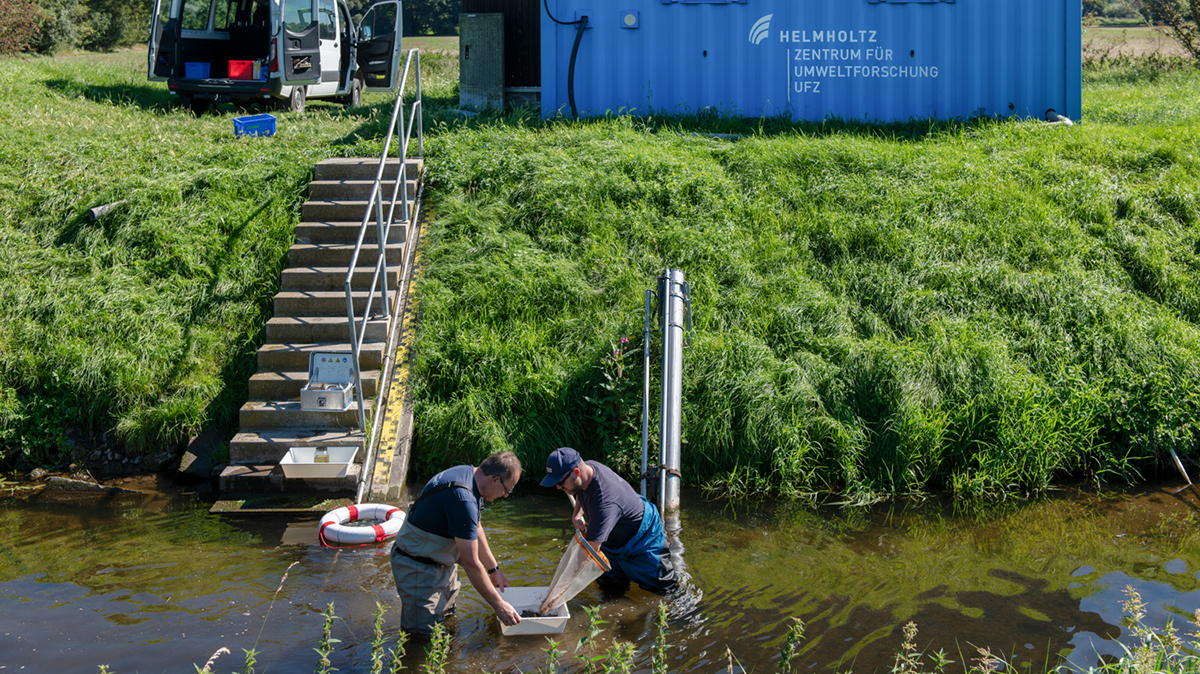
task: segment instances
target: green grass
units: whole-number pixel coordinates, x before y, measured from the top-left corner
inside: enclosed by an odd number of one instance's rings
[[[278,112],[278,133],[270,139],[234,138],[231,117],[246,113],[225,105],[218,114],[197,118],[174,105],[164,84],[146,82],[144,52],[0,61],[0,460],[9,463],[20,457],[47,465],[74,459],[74,448],[96,445],[107,431],[109,440],[136,450],[175,445],[209,421],[229,423],[246,397],[246,386],[302,204],[314,163],[331,156],[378,156],[391,105],[386,95],[366,94],[363,107],[351,109],[314,101],[306,115]],[[86,218],[88,208],[121,200],[127,202],[96,223]],[[426,60],[427,84],[437,85],[437,58]]]
[[[642,295],[667,266],[684,269],[692,289],[696,330],[684,359],[684,481],[726,492],[835,493],[854,501],[939,487],[974,496],[1037,490],[1062,477],[1129,480],[1154,469],[1168,446],[1194,458],[1200,397],[1199,196],[1200,76],[1161,60],[1108,62],[1086,73],[1084,123],[1070,128],[1008,120],[925,121],[875,126],[832,120],[819,124],[703,116],[542,121],[528,109],[504,116],[458,115],[454,53],[437,52],[424,61],[430,223],[425,232],[416,366],[415,470],[422,473],[512,447],[535,472],[550,449],[568,444],[633,476],[638,470]],[[307,115],[279,114],[279,133],[272,139],[234,139],[230,107],[199,119],[173,108],[162,84],[145,83],[140,53],[0,62],[0,442],[7,460],[63,461],[107,431],[133,449],[177,443],[208,421],[230,421],[241,403],[312,165],[327,156],[378,154],[388,102],[373,95],[356,111],[315,102]],[[85,219],[87,208],[122,199],[128,202],[97,224]]]
[[[612,118],[575,123],[514,117],[454,126],[427,143],[431,209],[438,217],[427,232],[417,379],[415,454],[419,470],[478,460],[489,452],[513,448],[535,472],[549,450],[566,444],[636,475],[643,293],[665,267],[682,268],[691,284],[695,321],[694,344],[685,354],[683,471],[686,484],[706,484],[720,492],[840,493],[853,500],[943,487],[965,495],[1025,492],[1067,476],[1129,480],[1152,468],[1167,446],[1194,456],[1200,397],[1200,234],[1200,113],[1195,72],[1089,72],[1083,124],[1067,128],[1023,121],[919,122],[879,127],[837,122],[793,125],[783,120]],[[614,348],[624,336],[632,350],[615,382]],[[747,132],[736,141],[719,140],[693,131]]]

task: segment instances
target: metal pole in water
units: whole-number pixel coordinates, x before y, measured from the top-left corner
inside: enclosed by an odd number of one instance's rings
[[[663,347],[662,440],[660,448],[662,458],[660,471],[660,512],[666,519],[668,512],[677,512],[679,508],[682,386],[682,354],[684,339],[687,288],[682,270],[668,268],[660,279],[660,305],[662,310]]]

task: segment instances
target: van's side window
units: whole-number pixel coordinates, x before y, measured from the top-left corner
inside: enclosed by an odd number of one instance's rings
[[[237,7],[237,0],[216,0],[216,10],[214,20],[214,30],[227,31],[231,25],[235,23],[235,15]]]
[[[319,39],[326,40],[334,40],[336,37],[334,8],[334,4],[333,0],[319,0]]]
[[[366,39],[388,35],[395,32],[396,18],[396,6],[391,4],[373,6],[369,11],[369,16],[365,17],[361,26],[365,29],[370,28],[370,34]]]
[[[283,10],[283,21],[285,29],[294,33],[300,33],[306,31],[316,23],[316,17],[312,17],[311,0],[285,0]]]
[[[183,30],[205,31],[208,29],[210,9],[210,0],[183,0],[181,12],[181,26]]]

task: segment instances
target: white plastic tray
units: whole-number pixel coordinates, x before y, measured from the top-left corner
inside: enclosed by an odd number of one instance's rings
[[[570,615],[565,604],[556,609],[550,616],[538,618],[522,618],[521,622],[512,626],[500,624],[503,636],[559,634],[563,632]],[[536,611],[548,592],[549,587],[508,587],[500,595],[512,605],[518,614],[525,610]]]
[[[292,447],[280,461],[285,477],[290,478],[336,478],[345,477],[350,466],[354,461],[358,448],[354,446],[326,447],[329,455],[329,463],[313,463],[316,447]]]

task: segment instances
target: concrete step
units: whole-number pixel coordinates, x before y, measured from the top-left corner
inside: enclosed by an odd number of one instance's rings
[[[369,199],[374,185],[373,177],[369,179],[349,179],[315,180],[309,183],[309,200],[342,200],[365,201]],[[385,179],[380,183],[382,200],[386,207],[390,202],[397,183],[395,179]],[[406,183],[409,200],[414,199],[416,192],[416,182],[410,178]],[[400,193],[396,192],[397,202],[401,198]]]
[[[343,199],[311,199],[303,203],[301,216],[304,221],[356,221],[361,222],[366,212],[367,206],[367,200]],[[404,217],[399,197],[392,215],[393,222],[404,222]],[[413,213],[414,201],[410,196],[409,203],[409,215]],[[386,217],[390,208],[386,203],[382,214]]]
[[[296,399],[300,397],[302,387],[307,383],[308,377],[307,370],[293,372],[271,371],[261,371],[252,375],[249,384],[249,399],[260,401],[274,401]],[[379,370],[366,370],[360,372],[365,396],[369,398],[375,396],[378,389],[379,375]]]
[[[274,301],[274,315],[278,317],[292,316],[327,317],[338,316],[345,317],[347,311],[344,291],[323,291],[289,290],[276,294]],[[352,302],[357,316],[361,317],[367,306],[369,291],[352,291]],[[371,319],[382,318],[383,304],[381,296],[376,295],[370,303]]]
[[[289,250],[289,267],[348,267],[354,254],[354,244],[336,244],[332,243],[310,244],[296,243]],[[377,244],[364,244],[359,252],[356,266],[370,266],[377,263],[380,250]],[[387,260],[389,266],[402,264],[405,244],[390,243],[385,246]]]
[[[237,464],[271,464],[278,463],[291,447],[332,446],[353,446],[359,449],[358,459],[363,460],[365,456],[365,443],[362,433],[356,429],[331,431],[316,429],[284,429],[278,430],[246,431],[238,433],[230,442],[230,462]]]
[[[357,242],[361,224],[361,217],[355,221],[324,221],[302,222],[296,226],[296,243],[334,243],[353,244]],[[406,241],[407,233],[407,227],[402,223],[394,223],[388,233],[389,243],[402,243]],[[378,239],[378,228],[373,219],[364,235],[364,244],[375,244]]]
[[[379,158],[330,158],[317,163],[314,168],[314,180],[340,180],[344,179],[367,180],[373,180],[377,175]],[[399,158],[389,158],[383,174],[384,178],[393,179],[397,176],[400,163]],[[409,174],[410,179],[423,168],[423,160],[418,158],[409,158],[408,162]]]
[[[220,489],[223,494],[233,492],[250,494],[263,493],[323,493],[338,494],[355,492],[359,477],[362,473],[362,464],[353,464],[349,466],[345,477],[337,478],[285,478],[281,467],[276,464],[231,464],[222,471],[219,480]]]
[[[260,347],[257,353],[258,371],[294,372],[308,371],[310,353],[320,351],[351,353],[351,345],[346,342],[328,342],[324,343],[267,343]],[[361,370],[378,370],[382,365],[383,356],[386,349],[386,341],[362,343],[359,353]]]
[[[297,428],[333,430],[356,430],[358,425],[357,414],[357,403],[344,411],[316,411],[302,410],[298,400],[268,402],[262,401],[247,401],[239,411],[239,427],[244,431],[255,430],[260,432],[280,429]],[[371,401],[367,401],[364,412],[369,420],[371,414]]]
[[[281,272],[282,290],[343,290],[348,267],[290,267]],[[370,287],[376,270],[375,266],[361,266],[355,268],[351,281],[354,289],[366,289]],[[394,290],[399,282],[402,266],[389,264],[387,271],[384,276],[389,288]]]
[[[349,329],[342,300],[343,313],[339,316],[315,316],[307,317],[277,316],[268,320],[266,327],[266,341],[291,343],[334,342],[349,340]],[[380,318],[368,322],[364,338],[367,342],[387,340],[387,320]]]

